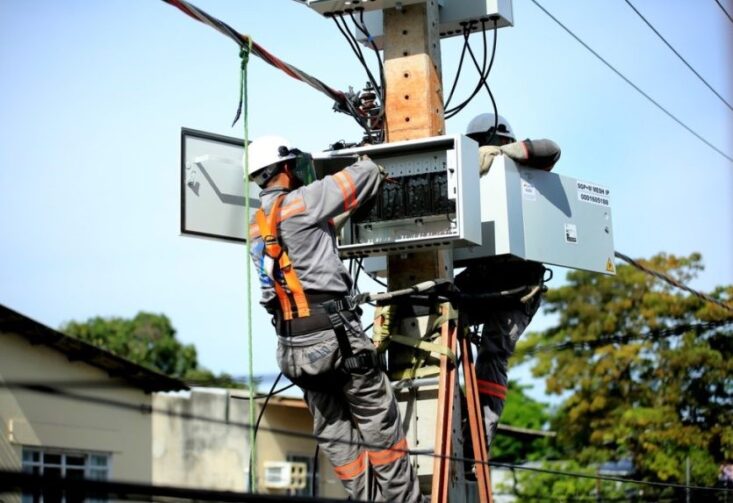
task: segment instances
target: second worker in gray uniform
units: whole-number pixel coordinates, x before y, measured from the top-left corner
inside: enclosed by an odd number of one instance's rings
[[[316,181],[311,159],[280,137],[268,136],[253,141],[248,148],[250,178],[264,189],[260,195],[261,207],[250,222],[251,255],[259,274],[262,296],[261,303],[272,316],[278,337],[277,360],[282,373],[303,390],[305,400],[314,419],[314,434],[322,438],[319,442],[349,494],[354,499],[399,502],[423,501],[415,471],[410,462],[397,403],[386,375],[376,364],[376,350],[362,329],[358,310],[347,301],[354,282],[339,257],[336,244],[334,218],[355,209],[378,194],[384,177],[379,166],[365,158],[333,175]]]
[[[483,324],[475,366],[487,437],[487,446],[491,446],[505,402],[508,389],[508,360],[514,352],[516,343],[531,321],[539,307],[544,289],[545,267],[539,263],[521,260],[500,260],[493,257],[486,259],[477,259],[455,278],[455,285],[464,293],[475,296],[475,300],[462,307],[467,315],[470,324]],[[546,139],[517,141],[509,123],[505,118],[489,113],[477,115],[469,124],[466,134],[479,143],[479,169],[481,177],[488,173],[494,158],[498,155],[505,155],[521,165],[547,171],[551,170],[560,157],[560,148],[555,142]]]

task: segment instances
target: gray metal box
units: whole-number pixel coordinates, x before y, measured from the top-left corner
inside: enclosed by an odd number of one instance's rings
[[[379,10],[397,7],[401,5],[407,5],[419,3],[425,3],[426,0],[306,0],[306,5],[321,14],[324,15],[335,13],[342,13],[348,10],[362,9],[366,11]]]
[[[489,18],[497,15],[497,28],[513,26],[514,22],[512,0],[441,0],[439,4],[439,33],[441,38],[446,38],[463,35],[463,27],[460,23],[469,23],[475,21],[470,32],[480,31],[481,25],[480,20]],[[383,12],[379,10],[371,10],[364,13],[363,20],[368,32],[377,48],[382,50],[384,33],[383,22]],[[362,31],[355,27],[354,33],[358,41],[369,47],[367,38]],[[485,25],[487,29],[493,29],[493,21],[486,21]]]
[[[482,233],[482,245],[454,249],[454,265],[460,266],[480,257],[509,255],[527,260],[607,274],[615,274],[612,223],[609,189],[593,183],[585,182],[564,176],[518,165],[505,156],[496,156],[489,173],[480,180]]]
[[[449,248],[453,246],[477,245],[481,243],[481,222],[475,209],[479,204],[479,192],[477,163],[478,147],[474,141],[463,135],[446,135],[321,153],[314,156],[317,165],[331,162],[349,164],[354,160],[345,160],[344,156],[365,154],[385,168],[392,183],[385,183],[378,201],[378,209],[366,217],[350,219],[343,228],[339,241],[339,252],[342,257],[358,257],[417,251],[432,248]],[[393,200],[402,201],[397,205],[393,204]]]

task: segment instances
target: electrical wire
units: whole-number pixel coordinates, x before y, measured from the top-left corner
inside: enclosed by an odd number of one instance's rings
[[[375,88],[379,90],[380,100],[382,107],[381,113],[384,114],[384,106],[386,94],[385,87],[385,79],[384,68],[381,56],[372,36],[369,32],[364,21],[364,9],[360,8],[360,19],[358,23],[355,18],[352,11],[348,11],[354,25],[367,37],[367,40],[375,54],[379,69],[380,79],[380,87]]]
[[[630,0],[625,0],[626,3],[662,41],[688,68],[692,72],[697,76],[699,80],[709,88],[732,112],[733,110],[733,106],[720,95],[687,61],[658,31],[639,11],[631,2]]]
[[[622,253],[615,251],[615,257],[616,257],[628,263],[634,267],[667,283],[677,288],[687,291],[703,301],[709,302],[719,306],[728,311],[733,312],[733,306],[722,302],[708,295],[693,289],[668,275],[659,271],[654,270],[645,266]]]
[[[586,49],[635,90],[665,114],[690,133],[710,148],[729,161],[733,163],[733,158],[714,145],[684,123],[635,84],[600,55],[548,11],[536,0],[531,0],[534,4]]]
[[[446,111],[446,118],[450,118],[454,116],[465,108],[481,89],[483,87],[487,90],[492,102],[496,114],[496,105],[493,96],[487,83],[488,78],[494,62],[496,52],[498,32],[497,25],[497,19],[494,18],[493,38],[491,56],[487,69],[486,66],[487,45],[486,40],[486,20],[481,20],[482,25],[483,51],[482,65],[479,67],[477,60],[469,43],[467,48],[475,67],[479,73],[479,80],[471,95],[463,102],[455,107]]]
[[[458,83],[468,46],[470,33],[470,29],[466,25],[463,32],[464,41],[460,56],[459,61],[454,79],[447,99],[443,106],[445,111],[448,107],[456,89]]]
[[[370,82],[376,91],[378,96],[382,99],[380,90],[381,86],[377,82],[368,65],[367,64],[359,43],[355,38],[353,34],[349,29],[345,19],[344,19],[342,14],[338,14],[338,16],[331,16],[339,30],[347,41],[353,52],[364,69]]]
[[[274,434],[311,440],[319,442],[327,442],[358,446],[363,448],[379,450],[387,450],[398,453],[442,459],[463,463],[481,463],[491,466],[571,477],[610,481],[657,487],[665,487],[687,489],[698,491],[727,492],[733,492],[733,490],[724,488],[688,485],[673,483],[627,479],[618,477],[595,475],[525,466],[493,461],[482,461],[466,457],[450,455],[440,455],[428,450],[415,450],[390,447],[386,449],[382,446],[362,441],[353,442],[339,437],[329,437],[278,428],[262,427],[261,430]],[[154,414],[186,420],[195,420],[210,424],[226,425],[232,427],[247,429],[252,428],[250,424],[227,421],[188,413],[180,413],[142,403],[137,404],[116,400],[110,398],[94,397],[72,393],[41,383],[19,385],[10,387],[7,382],[0,382],[0,389],[22,389],[33,392],[51,395],[60,398],[116,408],[147,414]]]
[[[253,432],[252,437],[252,448],[254,449],[256,445],[255,443],[257,434],[261,420],[264,414],[264,412],[270,399],[275,393],[274,392],[277,385],[284,373],[280,372],[277,377],[274,381],[271,387],[270,391],[266,396],[264,403],[259,413],[255,423]],[[254,457],[250,456],[249,461],[249,474],[253,474],[252,469],[253,458]],[[250,400],[251,404],[253,401],[251,398]],[[256,478],[256,475],[251,478]]]
[[[731,17],[731,16],[720,2],[719,0],[715,0],[715,1],[730,21],[732,24],[733,22],[733,17]]]
[[[693,331],[700,334],[716,328],[724,327],[733,324],[733,319],[715,321],[680,325],[666,329],[661,329],[651,330],[645,333],[622,334],[624,335],[615,334],[596,339],[584,341],[568,341],[555,344],[539,345],[522,349],[518,348],[516,352],[518,356],[532,355],[541,352],[556,351],[560,351],[572,349],[577,350],[590,350],[595,348],[618,343],[622,344],[636,340],[655,340],[663,338],[681,335],[688,332]]]
[[[318,79],[297,68],[281,60],[270,53],[248,36],[237,32],[232,27],[184,0],[161,0],[177,8],[192,18],[211,27],[230,38],[241,47],[250,47],[253,54],[274,67],[279,69],[296,80],[302,81],[333,99],[339,106],[338,110],[350,115],[364,128],[363,115],[354,106],[344,92],[333,89]]]
[[[151,484],[64,477],[54,474],[38,474],[0,469],[0,495],[5,491],[19,491],[44,495],[47,501],[61,501],[63,492],[68,501],[85,501],[89,498],[97,499],[104,496],[110,499],[132,501],[150,501],[156,497],[164,497],[158,501],[168,502],[182,500],[224,502],[271,503],[279,503],[283,501],[283,495],[190,488]],[[289,496],[286,500],[297,502],[345,502],[348,500],[328,498],[315,498],[300,496]]]
[[[483,53],[482,64],[479,68],[478,62],[469,43],[467,47],[469,54],[479,72],[479,81],[471,94],[464,102],[445,112],[445,119],[451,118],[463,110],[483,87],[487,90],[493,105],[494,111],[496,116],[496,104],[492,93],[487,83],[488,78],[494,63],[496,53],[498,33],[498,19],[493,16],[493,40],[490,61],[486,69],[486,59],[488,51],[486,41],[486,20],[481,20],[482,27],[483,45],[484,48]]]

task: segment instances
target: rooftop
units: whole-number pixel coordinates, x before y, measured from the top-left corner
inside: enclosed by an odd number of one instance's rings
[[[73,338],[40,323],[3,305],[0,305],[0,335],[11,334],[24,338],[32,345],[43,345],[62,353],[71,361],[80,361],[105,371],[110,377],[121,379],[136,387],[148,392],[185,390],[189,387],[181,381],[145,367],[83,341]]]

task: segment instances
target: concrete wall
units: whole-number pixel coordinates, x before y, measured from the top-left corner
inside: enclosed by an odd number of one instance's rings
[[[248,425],[248,400],[232,398],[237,391],[204,389],[195,389],[188,393],[159,393],[154,395],[153,404],[156,409],[161,409],[170,414],[155,414],[153,420],[153,482],[157,484],[206,489],[246,491],[249,455],[249,432],[242,425]],[[179,416],[191,416],[204,419],[189,419]]]
[[[220,490],[247,491],[249,467],[249,429],[241,426],[249,424],[249,404],[247,391],[198,388],[186,393],[158,393],[153,397],[154,408],[164,410],[168,414],[155,414],[153,421],[153,482],[157,484]],[[269,429],[292,431],[308,435],[312,435],[312,417],[302,401],[295,399],[280,399],[275,397],[268,403],[257,437],[257,459],[258,493],[285,494],[283,490],[264,488],[264,466],[266,461],[287,461],[290,454],[311,457],[315,454],[316,444],[313,439],[273,433]],[[326,497],[345,497],[345,493],[326,458],[322,454],[319,458],[319,495]],[[177,417],[182,415],[192,416],[206,420]],[[258,401],[257,413],[262,402]]]
[[[42,345],[31,345],[25,338],[12,334],[0,333],[0,381],[41,381],[52,385],[54,381],[86,380],[120,385],[90,389],[69,390],[83,397],[105,399],[123,402],[135,406],[137,410],[128,410],[103,404],[97,404],[18,389],[0,389],[0,467],[8,469],[21,469],[22,446],[54,448],[106,453],[111,454],[109,479],[150,483],[152,479],[152,463],[150,449],[152,440],[151,415],[141,411],[138,405],[151,406],[151,395],[111,377],[102,370],[80,361],[69,361],[64,354]]]
[[[258,480],[264,480],[264,461],[286,461],[288,455],[314,456],[316,448],[316,442],[309,438],[277,434],[261,431],[258,435],[258,463],[259,467]],[[260,427],[291,431],[311,436],[313,432],[313,422],[311,414],[303,402],[296,406],[293,399],[280,402],[272,398],[268,405]],[[319,469],[319,496],[333,498],[345,498],[346,494],[340,481],[335,475],[331,464],[321,451],[318,461]]]

